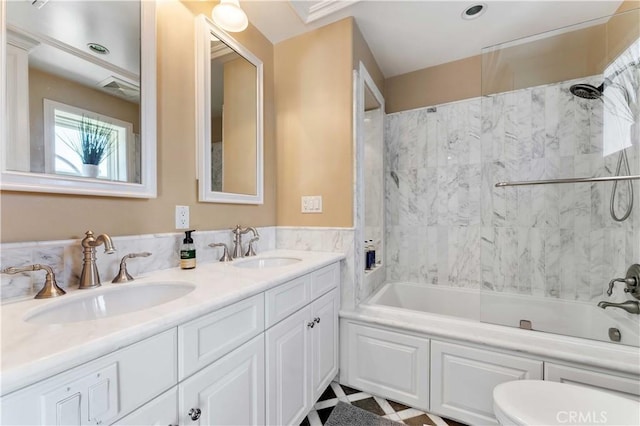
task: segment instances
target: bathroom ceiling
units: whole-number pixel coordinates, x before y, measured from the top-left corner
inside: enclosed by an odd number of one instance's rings
[[[393,76],[479,54],[482,48],[601,17],[615,13],[622,1],[618,0],[590,1],[500,1],[470,0],[428,1],[356,0],[336,1],[242,0],[241,5],[252,23],[274,44],[350,16],[354,17],[385,77]],[[484,3],[489,6],[483,15],[473,20],[463,20],[460,15],[466,8],[476,3]]]

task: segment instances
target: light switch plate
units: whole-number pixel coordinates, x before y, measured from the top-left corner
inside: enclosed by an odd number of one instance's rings
[[[301,196],[301,213],[322,213],[322,196]]]
[[[182,206],[176,205],[175,215],[176,229],[189,229],[189,206]]]

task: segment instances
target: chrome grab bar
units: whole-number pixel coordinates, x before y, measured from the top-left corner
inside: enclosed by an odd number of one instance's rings
[[[617,181],[640,180],[640,175],[631,175],[627,176],[600,177],[582,178],[568,178],[544,180],[524,181],[498,182],[493,186],[498,187],[518,186],[535,185],[557,184],[574,183],[602,182],[613,181]]]

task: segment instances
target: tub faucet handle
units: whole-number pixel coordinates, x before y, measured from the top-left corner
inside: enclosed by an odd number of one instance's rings
[[[615,283],[620,282],[625,283],[626,287],[624,290],[625,293],[629,293],[636,298],[640,300],[640,264],[633,264],[627,271],[625,278],[615,278],[609,282],[608,288],[606,294],[611,297]]]

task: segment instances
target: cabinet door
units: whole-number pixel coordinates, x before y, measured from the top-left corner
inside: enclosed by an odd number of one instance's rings
[[[501,383],[515,380],[528,379],[542,379],[542,361],[540,361],[454,344],[432,341],[431,346],[431,412],[470,424],[497,424],[493,411],[493,388]]]
[[[312,400],[315,401],[321,394],[338,372],[338,293],[335,289],[324,296],[315,301],[312,305],[313,316],[315,325],[312,331],[312,379],[313,387]]]
[[[179,385],[180,409],[180,425],[264,425],[264,338],[261,334],[189,378]],[[200,411],[199,417],[190,415],[191,409]]]
[[[347,321],[345,325],[345,332],[346,345],[341,349],[346,350],[345,358],[346,384],[366,392],[382,396],[427,411],[429,410],[429,340],[423,338],[387,330],[351,323]]]
[[[177,386],[154,399],[127,416],[114,423],[114,425],[121,426],[137,426],[139,425],[168,426],[178,425],[178,395]]]
[[[274,326],[266,332],[266,357],[267,423],[271,425],[283,425],[298,424],[303,420],[310,408],[311,402],[310,345],[313,330],[310,326],[313,320],[311,307],[307,306]]]

